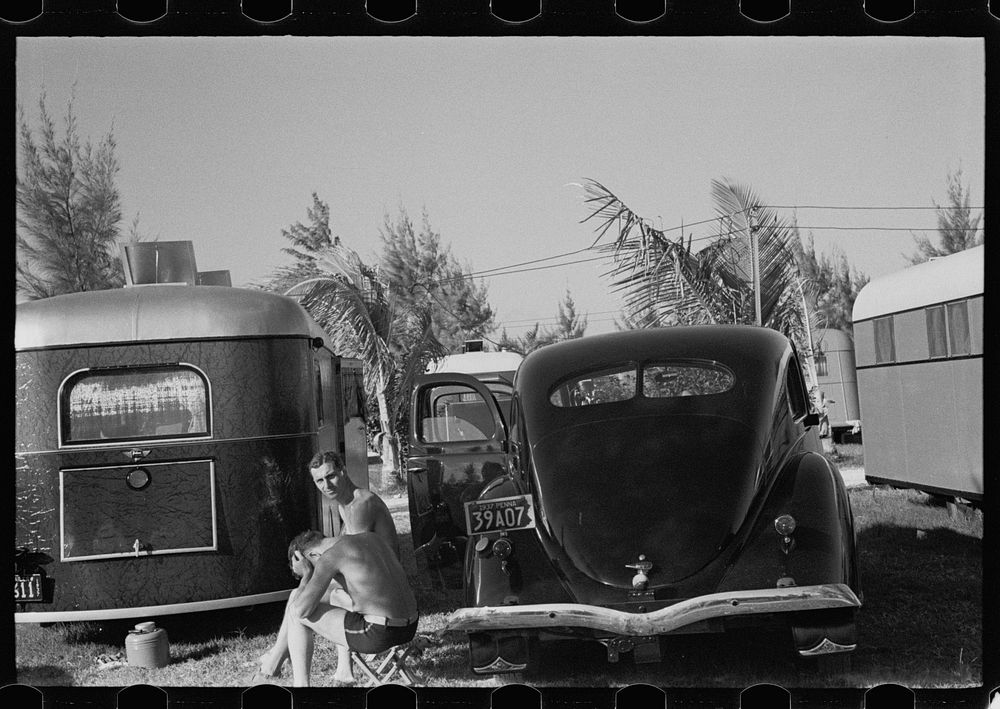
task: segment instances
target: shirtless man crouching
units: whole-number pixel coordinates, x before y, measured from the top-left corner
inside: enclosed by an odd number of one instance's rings
[[[355,534],[363,532],[373,532],[382,538],[399,558],[399,542],[392,516],[385,502],[377,495],[366,489],[360,488],[349,477],[343,460],[339,454],[333,451],[324,451],[316,454],[309,463],[308,472],[318,491],[325,497],[336,503],[339,516],[343,524],[339,534]],[[281,669],[288,656],[287,633],[287,621],[283,620],[274,644],[259,659],[259,667],[250,684],[273,683],[281,674]],[[346,683],[353,680],[350,657],[350,652],[338,645],[338,663],[336,675],[338,681]],[[349,608],[349,599],[341,597],[339,605]]]
[[[314,530],[298,535],[288,547],[294,572],[301,575],[300,585],[293,592],[286,610],[287,638],[293,676],[293,686],[309,686],[315,632],[343,648],[366,654],[379,652],[410,641],[415,635],[418,617],[417,605],[405,572],[394,552],[379,534],[368,532],[329,538]],[[351,609],[338,605],[342,592],[351,599]],[[353,681],[353,677],[340,678],[340,663],[334,678],[340,681]]]

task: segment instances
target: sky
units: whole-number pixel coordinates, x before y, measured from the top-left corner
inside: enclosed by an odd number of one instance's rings
[[[314,192],[330,206],[332,232],[372,262],[380,250],[379,229],[403,207],[418,225],[423,212],[456,258],[474,272],[510,267],[515,272],[483,278],[499,327],[516,337],[538,322],[550,327],[567,292],[588,322],[587,334],[612,330],[622,304],[604,276],[608,262],[567,263],[593,257],[588,253],[551,258],[590,246],[596,237],[580,185],[586,178],[601,182],[638,213],[666,229],[714,218],[711,180],[724,179],[747,185],[814,239],[819,253],[843,253],[854,267],[873,277],[904,268],[916,233],[936,238],[934,204],[947,204],[947,174],[961,168],[974,208],[983,206],[985,65],[982,38],[859,37],[591,38],[551,37],[413,38],[369,37],[98,38],[17,38],[17,100],[33,125],[42,93],[52,115],[62,117],[71,98],[81,134],[96,143],[111,129],[117,142],[124,231],[137,215],[141,233],[161,241],[192,240],[199,271],[229,269],[235,286],[261,282],[276,266],[288,263],[280,230],[305,219]],[[684,229],[695,238],[711,234],[712,224]]]

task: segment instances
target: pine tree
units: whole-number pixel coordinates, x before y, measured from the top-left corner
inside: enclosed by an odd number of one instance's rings
[[[463,267],[452,254],[449,246],[442,243],[441,235],[432,228],[428,215],[424,211],[419,233],[405,210],[401,206],[394,221],[386,213],[380,233],[383,249],[380,264],[400,299],[414,307],[428,307],[433,314],[435,335],[446,349],[457,350],[465,340],[481,337],[493,328],[494,312],[487,299],[487,291],[484,285],[476,283],[469,275],[471,269]]]
[[[267,290],[279,293],[283,293],[300,282],[323,275],[323,270],[317,266],[317,257],[327,249],[339,243],[339,237],[333,236],[330,226],[330,214],[329,205],[312,192],[312,206],[307,209],[307,223],[297,222],[282,230],[282,237],[291,243],[291,246],[282,247],[282,251],[295,259],[291,265],[278,267],[261,287]]]
[[[970,190],[962,184],[962,170],[958,169],[947,176],[947,189],[948,203],[945,207],[934,203],[937,213],[939,246],[932,244],[927,236],[913,235],[917,250],[907,257],[911,264],[923,263],[931,258],[953,254],[984,243],[984,233],[979,227],[982,214],[974,214],[971,205]]]
[[[540,323],[536,322],[531,330],[526,331],[524,335],[514,338],[510,337],[504,328],[501,332],[501,336],[497,344],[499,349],[516,352],[525,356],[531,352],[556,341],[555,337],[549,332],[540,328]]]
[[[556,326],[549,332],[556,341],[580,338],[584,335],[587,327],[587,318],[579,316],[576,311],[575,303],[568,288],[564,300],[558,306],[558,313]]]
[[[80,139],[71,100],[67,109],[64,134],[59,135],[42,96],[39,100],[38,138],[29,125],[23,108],[19,110],[19,161],[16,188],[16,272],[18,293],[29,299],[38,299],[66,293],[114,288],[124,285],[124,275],[118,254],[119,223],[122,217],[116,178],[119,171],[114,135],[112,130],[95,146]]]
[[[832,257],[816,252],[813,234],[804,245],[799,238],[792,239],[792,249],[803,280],[804,294],[809,304],[810,311],[815,315],[815,327],[832,328],[851,332],[853,304],[860,290],[869,280],[868,276],[852,267],[843,253],[835,249]],[[796,226],[794,230],[797,238],[798,231]]]

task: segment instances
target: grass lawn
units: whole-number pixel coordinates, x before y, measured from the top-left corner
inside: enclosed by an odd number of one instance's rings
[[[950,511],[920,492],[868,487],[851,489],[865,602],[858,616],[859,642],[850,673],[829,678],[802,668],[791,655],[789,639],[783,633],[758,631],[725,635],[676,636],[664,641],[664,661],[657,664],[607,663],[603,647],[595,643],[552,644],[543,655],[540,673],[529,681],[538,686],[623,686],[640,683],[673,687],[745,687],[762,682],[790,687],[867,687],[894,682],[913,688],[978,686],[981,682],[982,513],[962,508]],[[159,670],[135,669],[124,664],[124,639],[131,622],[83,623],[48,626],[16,625],[17,681],[33,685],[126,686],[141,683],[163,686],[246,686],[255,671],[255,659],[270,645],[280,621],[281,606],[272,605],[246,610],[157,618],[170,636],[172,664]],[[523,679],[516,677],[474,677],[469,671],[464,633],[445,633],[419,657],[410,660],[424,686],[495,686]],[[449,611],[461,603],[461,591],[448,590],[417,570],[409,543],[409,520],[397,488],[382,491],[391,504],[404,548],[404,556],[422,611],[419,633],[440,631]],[[330,644],[320,640],[314,660],[315,685],[331,687],[336,654]],[[842,460],[860,461],[861,451],[838,445]]]

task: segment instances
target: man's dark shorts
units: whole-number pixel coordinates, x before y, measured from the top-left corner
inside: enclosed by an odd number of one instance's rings
[[[366,620],[363,614],[348,610],[344,620],[345,634],[348,646],[353,651],[363,654],[372,654],[381,652],[395,646],[408,642],[414,637],[417,626],[417,620],[405,626],[389,626],[372,623]]]

